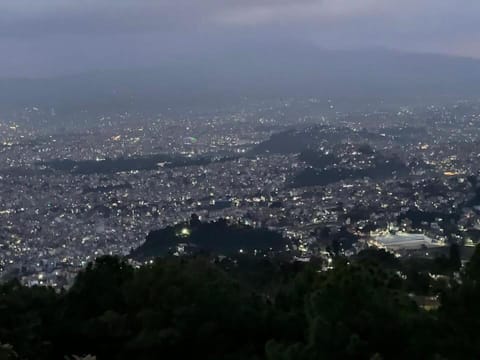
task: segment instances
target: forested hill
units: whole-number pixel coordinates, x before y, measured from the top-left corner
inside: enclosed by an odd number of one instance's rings
[[[192,214],[192,219],[187,223],[182,223],[162,229],[150,232],[147,237],[145,243],[138,248],[133,250],[131,254],[132,259],[143,260],[180,252],[192,253],[205,252],[221,255],[232,255],[240,252],[249,254],[258,253],[265,253],[283,251],[289,243],[278,233],[264,229],[255,229],[246,225],[236,224],[229,224],[226,220],[222,219],[212,222],[200,222],[196,216]]]
[[[79,274],[70,290],[60,292],[44,287],[23,287],[16,280],[0,286],[0,359],[55,360],[90,354],[98,359],[159,359],[251,360],[376,359],[474,359],[480,357],[480,247],[476,251],[469,264],[454,277],[460,266],[453,247],[451,257],[437,260],[399,259],[384,251],[368,250],[349,260],[338,258],[330,271],[320,271],[321,264],[291,263],[269,258],[240,255],[222,260],[199,257],[167,257],[136,269],[123,260],[115,257],[101,257]],[[439,271],[434,279],[430,274]]]

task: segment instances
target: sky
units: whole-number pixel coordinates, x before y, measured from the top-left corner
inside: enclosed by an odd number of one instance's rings
[[[44,77],[108,69],[151,67],[165,61],[174,61],[183,57],[193,58],[204,51],[222,55],[222,49],[229,47],[247,48],[251,45],[267,47],[274,43],[288,48],[291,44],[301,43],[328,49],[351,49],[386,48],[404,51],[436,53],[480,58],[480,1],[476,0],[1,0],[0,8],[0,77]]]

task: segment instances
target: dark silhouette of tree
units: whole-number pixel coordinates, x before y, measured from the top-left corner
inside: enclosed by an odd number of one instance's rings
[[[244,256],[225,258],[196,256],[160,258],[148,265],[133,267],[126,260],[116,257],[102,257],[79,273],[70,289],[58,292],[46,287],[24,287],[17,281],[0,284],[0,340],[10,346],[0,345],[0,359],[22,359],[55,360],[76,354],[81,358],[90,354],[100,360],[180,358],[243,360],[278,359],[312,360],[317,359],[462,359],[479,358],[480,352],[480,248],[476,249],[472,259],[460,273],[460,280],[450,274],[457,270],[456,249],[452,246],[450,258],[440,259],[450,266],[445,286],[435,288],[428,273],[438,268],[438,263],[432,260],[399,260],[383,250],[367,250],[352,258],[335,258],[333,270],[323,271],[321,262],[299,263],[279,258]],[[417,305],[420,295],[430,298],[439,294],[440,308],[427,311]]]
[[[192,228],[196,228],[201,225],[201,221],[199,220],[199,216],[196,214],[192,214],[191,217],[190,221],[190,225]]]
[[[455,243],[450,245],[449,254],[450,265],[453,271],[457,271],[461,268],[461,263],[460,248],[458,244]]]

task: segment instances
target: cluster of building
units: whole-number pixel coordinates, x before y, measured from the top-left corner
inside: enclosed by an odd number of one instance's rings
[[[26,283],[65,286],[86,263],[103,254],[125,255],[141,244],[150,231],[188,219],[193,212],[207,222],[221,217],[258,227],[266,227],[280,232],[293,241],[296,257],[303,259],[320,255],[332,247],[332,238],[340,241],[339,252],[349,255],[367,246],[383,247],[393,251],[441,247],[453,242],[476,244],[475,231],[480,228],[480,214],[472,200],[475,196],[474,178],[479,172],[480,111],[475,104],[465,105],[459,110],[458,106],[389,112],[331,114],[275,120],[279,110],[261,109],[209,115],[187,116],[183,118],[151,117],[128,114],[100,117],[95,128],[68,130],[55,128],[49,132],[17,118],[0,120],[0,277],[18,276]],[[409,167],[409,175],[374,180],[367,178],[344,179],[322,186],[294,188],[291,180],[309,165],[300,160],[297,153],[268,152],[255,153],[251,150],[274,133],[288,128],[315,126],[319,124],[333,133],[341,126],[357,132],[366,130],[376,135],[367,141],[375,151],[398,155]],[[45,168],[45,162],[57,159],[82,160],[98,160],[147,155],[157,153],[177,154],[183,156],[232,156],[231,160],[198,165],[170,168],[161,166],[152,170],[85,174]],[[370,167],[368,157],[359,158],[357,140],[346,138],[335,142],[321,141],[315,151],[334,152],[343,166]],[[345,231],[360,240],[352,246],[341,240]],[[410,210],[424,215],[418,221],[405,216]]]

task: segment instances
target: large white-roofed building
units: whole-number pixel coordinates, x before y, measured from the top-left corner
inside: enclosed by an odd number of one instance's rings
[[[428,248],[432,248],[445,246],[444,242],[433,239],[424,234],[418,233],[394,232],[385,231],[379,232],[371,233],[371,241],[372,245],[394,251],[401,250],[408,250],[419,249],[424,247]]]

